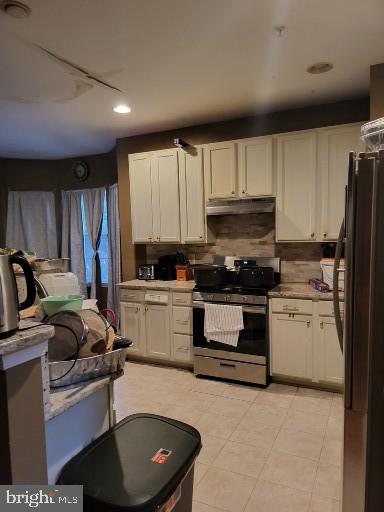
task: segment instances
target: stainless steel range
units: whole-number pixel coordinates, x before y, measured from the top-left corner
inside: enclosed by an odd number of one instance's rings
[[[236,284],[236,278],[232,284],[223,285],[218,288],[212,288],[196,287],[193,292],[193,335],[194,357],[194,373],[204,375],[257,384],[266,387],[269,383],[268,293],[274,285],[261,287],[244,288]],[[208,341],[204,334],[205,303],[210,303],[238,305],[242,307],[244,327],[240,332],[237,346],[228,345],[217,341]],[[277,258],[259,258],[256,263],[261,266],[267,262],[268,266],[273,266],[278,282],[281,261]]]

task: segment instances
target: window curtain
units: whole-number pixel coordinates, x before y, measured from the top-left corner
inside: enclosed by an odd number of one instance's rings
[[[81,292],[86,298],[87,294],[87,288],[85,274],[85,265],[83,235],[83,228],[81,210],[81,203],[82,191],[77,190],[73,191],[62,191],[62,257],[66,257],[70,258],[70,270],[78,276]]]
[[[55,200],[54,192],[40,191],[8,191],[8,200],[6,234],[6,246],[18,249],[30,250],[35,252],[39,258],[58,258],[58,252],[57,227],[56,221]]]
[[[98,282],[100,284],[100,264],[98,252],[100,243],[101,227],[103,215],[103,206],[106,189],[104,188],[99,188],[95,189],[90,189],[81,191],[83,198],[85,215],[88,233],[89,238],[93,252],[92,271],[92,278],[90,298],[96,298]]]
[[[118,195],[118,185],[116,184],[109,187],[107,193],[107,209],[108,223],[109,245],[109,262],[108,285],[108,306],[116,313],[118,325],[119,313],[119,298],[116,283],[121,282],[121,263],[120,240],[120,225],[119,218]]]

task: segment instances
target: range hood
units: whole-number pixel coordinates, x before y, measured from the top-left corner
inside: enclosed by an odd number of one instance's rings
[[[264,198],[253,199],[221,200],[212,200],[207,203],[206,212],[208,216],[219,215],[235,215],[240,214],[263,213],[275,212],[275,197],[266,197]]]

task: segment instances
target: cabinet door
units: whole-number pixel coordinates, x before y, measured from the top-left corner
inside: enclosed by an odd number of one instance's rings
[[[132,228],[133,242],[152,242],[153,238],[152,194],[151,165],[151,155],[147,153],[129,155],[130,196],[131,202]]]
[[[159,151],[153,154],[153,163],[154,171],[152,179],[153,181],[153,202],[154,224],[154,230],[156,241],[161,242],[180,242],[180,210],[179,187],[179,175],[177,149],[173,150]]]
[[[181,221],[182,241],[189,243],[205,241],[206,226],[205,217],[204,190],[203,161],[202,156],[203,155],[202,148],[196,148],[196,153],[191,153],[184,151],[179,151],[180,189],[180,211]]]
[[[308,379],[312,379],[312,317],[308,316],[272,314],[271,339],[272,357],[271,366],[272,374],[285,375],[285,376]]]
[[[319,358],[319,380],[326,383],[341,384],[343,383],[343,371],[344,373],[343,356],[340,347],[337,334],[335,320],[332,318],[325,318],[319,318],[318,339],[314,340],[318,344]]]
[[[344,215],[345,195],[345,187],[347,183],[348,163],[348,155],[349,151],[363,151],[360,139],[360,125],[353,125],[351,126],[337,127],[321,130],[319,134],[318,156],[319,168],[321,183],[321,222],[319,236],[319,240],[336,240],[338,236],[341,223]]]
[[[239,184],[240,196],[244,197],[253,196],[269,196],[273,194],[272,183],[272,137],[257,137],[259,138],[246,139],[238,142],[239,162],[239,176],[240,182]]]
[[[206,199],[229,198],[234,198],[237,194],[237,175],[236,152],[236,144],[233,142],[224,142],[207,145],[204,149],[204,161],[205,189]]]
[[[145,355],[145,341],[143,329],[143,306],[139,304],[128,303],[120,302],[121,314],[121,331],[123,336],[133,341],[133,345],[129,348],[129,352],[140,355]]]
[[[192,348],[192,336],[188,335],[180,334],[173,334],[173,359],[177,361],[182,361],[188,363],[193,363]]]
[[[145,312],[146,340],[146,355],[150,357],[165,359],[170,359],[171,353],[170,327],[169,310],[168,306],[154,305],[145,305]]]
[[[276,219],[276,237],[278,241],[315,240],[315,184],[316,162],[316,132],[304,132],[300,133],[277,136],[277,196]]]

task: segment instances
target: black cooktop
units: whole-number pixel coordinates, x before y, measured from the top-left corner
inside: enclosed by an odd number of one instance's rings
[[[234,284],[228,284],[223,286],[217,287],[203,287],[195,286],[193,291],[209,293],[237,294],[246,295],[250,295],[267,296],[269,291],[274,288],[278,284],[274,284],[269,287],[260,287],[254,288],[244,287]]]

